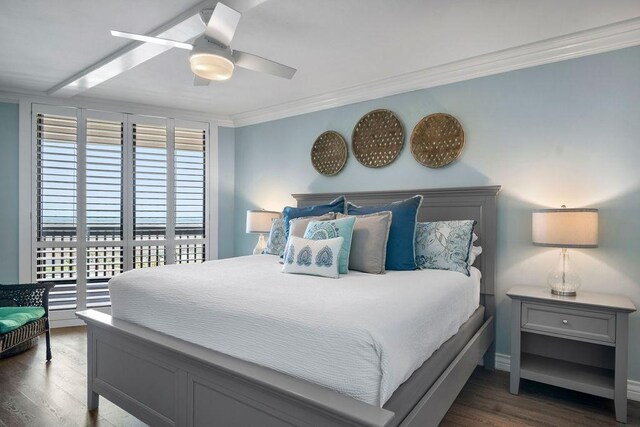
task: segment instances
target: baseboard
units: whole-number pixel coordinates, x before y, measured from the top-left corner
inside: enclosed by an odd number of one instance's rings
[[[50,320],[50,328],[53,329],[71,327],[83,326],[86,324],[81,320],[77,318],[76,318],[74,319],[64,319]]]
[[[640,401],[640,381],[638,381],[628,380],[628,387],[627,398],[630,400],[636,401]]]
[[[640,401],[640,381],[628,380],[627,385],[627,399],[635,401]],[[503,371],[510,372],[510,355],[504,354],[496,353],[495,362],[495,369]]]
[[[79,326],[83,326],[86,324],[82,320],[77,317],[75,313],[77,309],[70,309],[66,310],[53,310],[49,312],[50,327],[53,329]],[[104,313],[111,314],[111,307],[99,307],[93,309]]]
[[[495,369],[503,371],[510,372],[510,355],[496,353],[495,358]]]

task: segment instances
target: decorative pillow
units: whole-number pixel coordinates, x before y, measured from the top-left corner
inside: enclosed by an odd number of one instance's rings
[[[474,232],[472,236],[472,241],[470,244],[469,251],[470,249],[469,256],[469,264],[470,266],[474,264],[475,260],[482,252],[482,247],[480,246],[474,246],[474,244],[478,239],[478,237],[475,232]]]
[[[301,217],[316,216],[322,215],[331,212],[335,213],[339,212],[343,213],[345,205],[345,196],[340,196],[329,203],[325,205],[316,205],[307,207],[297,208],[288,206],[283,209],[283,215],[285,226],[285,238],[288,239],[289,233],[289,224],[292,219]]]
[[[417,216],[418,211],[422,202],[422,196],[418,195],[403,201],[394,202],[386,205],[371,207],[360,207],[349,203],[347,207],[348,214],[353,215],[358,215],[388,211],[392,211],[392,219],[388,238],[386,255],[385,268],[388,270],[412,270],[416,269],[415,255],[415,244],[414,246],[416,228]]]
[[[340,237],[322,240],[312,240],[291,236],[288,240],[284,258],[284,262],[282,272],[287,273],[304,274],[334,278],[338,278],[339,274],[338,270],[339,264],[338,256],[344,242],[344,238]]]
[[[312,216],[296,218],[290,221],[289,226],[289,235],[299,237],[303,237],[307,227],[310,222],[315,221],[324,221],[331,220],[335,219],[335,213],[331,212],[320,216]]]
[[[355,217],[350,217],[335,220],[323,221],[310,221],[304,235],[304,239],[323,240],[339,237],[343,237],[344,241],[338,257],[339,261],[339,274],[348,274],[350,253],[352,242],[352,236],[356,219]]]
[[[476,220],[462,220],[460,221],[445,221],[416,223],[416,263],[420,269],[435,269],[457,271],[469,276],[469,256],[473,230]]]
[[[284,224],[284,220],[281,218],[273,218],[271,228],[269,235],[265,251],[263,252],[266,254],[271,254],[281,256],[283,256],[286,244]]]
[[[349,269],[374,274],[383,274],[385,271],[385,261],[387,249],[387,244],[390,226],[392,222],[392,213],[388,211],[371,214],[352,216],[356,218],[354,226],[349,259]],[[349,216],[337,213],[337,219],[344,218]]]
[[[472,244],[469,254],[469,263],[468,261],[469,267],[473,265],[476,259],[482,252],[482,247],[480,246],[473,246]]]

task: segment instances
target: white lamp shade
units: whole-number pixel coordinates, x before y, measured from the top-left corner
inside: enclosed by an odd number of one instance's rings
[[[598,209],[564,209],[537,209],[533,211],[532,218],[532,240],[534,245],[543,246],[571,248],[593,248],[598,246]]]
[[[280,212],[273,211],[259,210],[248,210],[246,218],[246,233],[269,233],[271,228],[272,220],[281,216]]]

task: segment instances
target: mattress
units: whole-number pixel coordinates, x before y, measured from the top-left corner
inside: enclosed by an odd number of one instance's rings
[[[440,270],[390,271],[380,276],[352,271],[335,279],[281,273],[277,256],[258,255],[194,264],[173,265],[129,271],[115,277],[109,283],[113,316],[181,339],[321,385],[376,406],[383,406],[397,388],[446,341],[453,336],[479,305],[480,272],[473,267],[470,278],[460,273]]]

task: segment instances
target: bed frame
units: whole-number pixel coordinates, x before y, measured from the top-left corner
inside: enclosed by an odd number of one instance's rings
[[[485,307],[484,323],[429,388],[420,392],[419,401],[407,415],[397,416],[392,411],[365,403],[318,385],[157,332],[94,310],[78,312],[77,316],[87,322],[88,410],[97,410],[100,395],[152,426],[281,426],[290,425],[313,426],[427,426],[438,425],[483,356],[484,366],[492,370],[495,365],[495,310],[496,198],[500,186],[482,187],[346,193],[347,200],[359,204],[382,204],[420,194],[425,197],[419,213],[419,220],[475,219],[479,222],[475,228],[484,251],[477,261],[482,274],[481,302]],[[344,193],[294,194],[300,207],[327,202]]]

